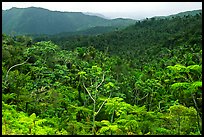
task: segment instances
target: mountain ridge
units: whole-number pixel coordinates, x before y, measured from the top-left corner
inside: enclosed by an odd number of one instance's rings
[[[58,34],[56,33],[66,32],[79,31],[88,29],[92,27],[103,26],[115,26],[122,27],[134,24],[137,20],[127,19],[113,19],[115,20],[105,19],[97,16],[85,15],[84,13],[80,12],[67,12],[55,11],[51,11],[47,9],[35,7],[23,8],[15,8],[15,7],[8,10],[3,10],[2,15],[2,29],[3,33],[10,34],[10,33],[15,32],[18,34]]]

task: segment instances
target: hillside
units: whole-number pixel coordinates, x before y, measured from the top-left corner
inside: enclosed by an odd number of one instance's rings
[[[93,36],[68,36],[50,37],[46,36],[35,40],[25,36],[9,36],[2,33],[2,135],[9,135],[15,134],[22,135],[202,135],[202,28],[202,14],[198,14],[194,16],[177,17],[170,19],[169,18],[157,20],[153,18],[138,22],[124,29]]]
[[[145,62],[151,61],[155,58],[160,58],[161,54],[165,48],[170,49],[177,48],[178,45],[184,44],[187,42],[191,44],[196,44],[201,47],[202,29],[202,17],[199,13],[195,16],[183,17],[179,17],[172,19],[165,19],[155,20],[155,18],[147,19],[143,21],[138,22],[134,25],[130,26],[125,29],[107,33],[108,34],[103,34],[96,36],[86,36],[78,38],[79,37],[56,37],[46,39],[51,40],[62,47],[63,49],[67,49],[69,50],[79,46],[82,47],[86,47],[91,45],[97,49],[108,52],[113,55],[118,55],[122,58],[130,59],[128,60],[132,61],[132,57],[137,59],[133,61],[133,66],[134,64],[138,67]]]
[[[202,14],[202,10],[192,10],[194,11],[190,11],[180,12],[180,13],[167,16],[156,16],[153,18],[159,19],[163,19],[167,18],[171,19],[169,18],[179,17],[190,16],[194,16],[198,14]]]
[[[97,16],[86,15],[80,12],[68,12],[50,11],[46,9],[33,7],[29,7],[31,8],[12,8],[8,10],[2,11],[2,29],[3,33],[10,34],[14,32],[17,34],[53,34],[65,32],[72,32],[84,30],[94,27],[103,26],[107,26],[122,27],[130,25],[135,23],[135,20],[127,19],[115,19],[111,20],[102,18]]]

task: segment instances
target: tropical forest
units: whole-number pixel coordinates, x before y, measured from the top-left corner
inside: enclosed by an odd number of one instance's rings
[[[24,22],[25,27],[24,31],[18,23],[20,19],[21,15],[32,13],[33,7],[28,11],[14,8],[3,12],[2,53],[2,134],[5,135],[202,135],[202,10],[196,11],[192,11],[172,16],[147,18],[143,20],[111,20],[107,23],[105,19],[97,21],[99,17],[87,15],[83,15],[84,19],[89,16],[88,21],[95,17],[95,26],[91,28],[79,23],[80,28],[76,25],[69,28],[76,29],[65,32],[59,33],[57,30],[64,25],[59,25],[57,29],[51,29],[47,32],[41,29],[42,33],[36,34],[36,28],[31,26],[29,31],[27,28],[30,20],[35,25],[30,19]],[[8,24],[11,14],[15,14],[13,20],[15,33],[10,31],[12,23]],[[61,17],[61,13],[52,13],[56,15],[56,20]],[[68,21],[74,18],[67,14]],[[40,22],[46,25],[46,20]],[[41,8],[39,12],[45,12]],[[42,16],[43,14],[35,12]],[[48,12],[44,15],[48,16]],[[73,13],[75,17],[77,13]]]

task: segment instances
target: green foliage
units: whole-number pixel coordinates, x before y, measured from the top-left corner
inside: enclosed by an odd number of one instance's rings
[[[195,108],[191,107],[188,108],[182,105],[174,105],[169,108],[170,113],[169,114],[171,120],[173,121],[170,121],[175,123],[175,126],[176,130],[171,131],[176,133],[174,134],[188,134],[193,131],[194,132],[200,131],[199,130],[197,126],[198,123],[197,118],[197,110],[196,112]]]
[[[202,135],[202,49],[200,28],[201,22],[201,15],[181,18],[176,18],[160,20],[154,19],[146,20],[137,23],[133,26],[122,31],[91,37],[76,37],[77,42],[70,38],[66,43],[66,38],[60,38],[61,43],[59,47],[51,41],[34,42],[25,36],[12,37],[2,34],[2,130],[2,134],[7,135],[15,134],[26,135],[89,135],[93,134],[98,135]],[[69,46],[74,50],[67,50],[65,46]]]
[[[43,123],[47,120],[45,119],[41,119],[37,118],[35,113],[34,113],[29,116],[26,113],[22,112],[17,112],[14,105],[9,105],[2,102],[2,116],[3,114],[2,121],[2,134],[5,135],[15,135],[13,134],[22,135],[32,135],[30,134],[39,135],[44,135],[55,134],[56,130],[47,126],[43,125]],[[66,134],[66,132],[63,133]],[[60,135],[60,132],[59,133]]]

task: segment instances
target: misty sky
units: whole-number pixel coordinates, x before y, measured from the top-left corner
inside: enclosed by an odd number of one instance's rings
[[[98,13],[103,15],[111,19],[120,17],[123,18],[141,19],[148,18],[155,16],[164,16],[174,14],[185,11],[189,11],[193,10],[202,9],[202,2],[2,2],[2,9],[5,10],[15,7],[22,8],[34,6],[35,7],[40,7],[54,11],[58,11],[77,12],[87,12]]]

